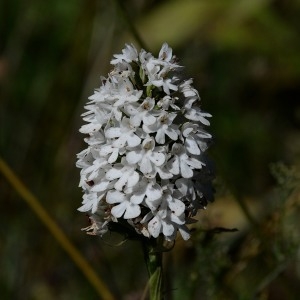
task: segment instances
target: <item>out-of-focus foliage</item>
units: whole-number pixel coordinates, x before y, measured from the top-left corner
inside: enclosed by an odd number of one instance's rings
[[[210,152],[217,169],[215,202],[199,215],[192,240],[186,243],[178,240],[173,250],[166,254],[166,299],[296,299],[299,294],[300,258],[299,216],[300,210],[299,172],[300,158],[300,18],[300,1],[232,0],[142,1],[138,0],[114,1],[18,1],[2,0],[0,4],[0,155],[10,165],[42,203],[119,299],[140,299],[147,280],[146,270],[138,243],[129,241],[117,246],[123,237],[107,237],[103,240],[85,235],[79,230],[88,223],[75,209],[81,204],[81,192],[78,188],[79,172],[75,167],[76,154],[83,149],[83,136],[77,132],[81,124],[80,116],[87,98],[99,83],[100,75],[107,75],[112,54],[119,52],[125,42],[135,42],[130,26],[134,25],[150,51],[156,52],[164,41],[168,42],[200,92],[204,109],[213,114],[211,130],[216,140]],[[96,293],[85,278],[24,202],[0,174],[0,289],[1,299],[97,299]],[[237,228],[238,232],[222,232],[221,228]]]

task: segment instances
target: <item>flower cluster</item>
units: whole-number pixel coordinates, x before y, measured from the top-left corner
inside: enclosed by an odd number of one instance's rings
[[[212,170],[204,154],[211,140],[211,135],[203,128],[209,125],[207,118],[212,116],[201,110],[199,104],[200,100],[198,92],[192,85],[192,79],[182,80],[177,77],[181,69],[172,53],[172,49],[165,43],[162,47],[157,58],[144,50],[138,52],[133,45],[126,45],[121,54],[114,55],[111,63],[114,67],[107,78],[102,78],[102,84],[89,99],[82,119],[87,122],[79,131],[89,136],[85,140],[89,147],[78,154],[77,167],[81,168],[80,186],[84,191],[83,204],[78,210],[89,213],[92,225],[85,229],[91,234],[103,235],[114,222],[126,224],[145,237],[158,237],[161,233],[167,241],[174,240],[178,230],[184,239],[188,239],[190,235],[187,225],[198,210],[204,208],[212,198],[211,180]]]

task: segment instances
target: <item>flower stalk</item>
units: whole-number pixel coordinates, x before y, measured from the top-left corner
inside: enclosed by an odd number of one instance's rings
[[[126,45],[121,54],[115,54],[111,62],[113,68],[106,78],[102,77],[100,86],[89,99],[82,117],[86,123],[79,130],[86,135],[87,148],[78,154],[77,166],[81,169],[80,185],[84,192],[82,205],[78,210],[89,215],[91,224],[84,229],[90,234],[103,236],[107,231],[115,231],[124,235],[126,239],[140,240],[143,245],[144,254],[149,275],[150,300],[163,300],[163,280],[162,259],[165,242],[174,242],[179,233],[184,240],[191,238],[188,225],[195,222],[194,217],[200,209],[204,209],[209,202],[213,200],[213,190],[211,184],[213,177],[213,168],[205,153],[213,137],[206,131],[211,115],[200,108],[200,97],[198,92],[192,85],[193,79],[181,79],[181,67],[168,44],[164,43],[157,57],[142,49],[138,52],[134,45]]]
[[[163,300],[163,263],[162,265],[163,257],[163,252],[159,248],[158,244],[162,242],[162,238],[156,239],[143,239],[142,244],[144,255],[149,277],[149,283],[148,281],[149,289],[149,300]]]

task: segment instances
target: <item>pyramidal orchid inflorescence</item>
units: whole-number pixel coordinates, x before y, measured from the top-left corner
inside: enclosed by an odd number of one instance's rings
[[[126,45],[121,54],[116,54],[110,63],[115,67],[106,78],[101,78],[102,84],[89,99],[82,119],[88,123],[81,127],[80,131],[88,136],[85,140],[88,147],[78,154],[77,167],[81,168],[80,186],[84,192],[82,205],[79,211],[88,213],[92,224],[85,229],[91,234],[103,235],[116,223],[132,229],[136,233],[149,238],[157,238],[161,233],[167,241],[175,240],[178,230],[185,241],[191,236],[186,225],[192,222],[197,211],[204,208],[213,197],[211,183],[213,172],[208,160],[204,154],[211,140],[211,136],[204,128],[210,124],[207,118],[212,116],[201,110],[199,93],[192,85],[192,79],[183,80],[179,77],[181,69],[172,53],[172,49],[165,43],[162,47],[157,58],[144,50],[139,51],[132,45]]]

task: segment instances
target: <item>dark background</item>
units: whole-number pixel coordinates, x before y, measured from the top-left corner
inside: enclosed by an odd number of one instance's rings
[[[300,1],[227,0],[149,1],[128,0],[124,1],[68,0],[37,1],[1,0],[0,5],[0,155],[32,192],[93,267],[118,299],[140,299],[147,281],[147,274],[139,244],[130,240],[118,246],[123,237],[107,236],[103,239],[85,235],[80,229],[88,225],[87,218],[76,210],[80,205],[82,193],[78,186],[80,170],[75,168],[76,154],[84,148],[83,135],[77,131],[83,123],[80,116],[87,98],[100,84],[100,75],[106,76],[110,69],[109,62],[113,54],[121,52],[125,42],[141,47],[134,37],[134,27],[150,51],[156,56],[163,42],[168,42],[184,67],[186,76],[194,78],[194,84],[202,97],[202,109],[213,114],[210,131],[214,136],[214,143],[209,154],[216,164],[217,176],[215,181],[216,201],[200,214],[192,239],[187,242],[178,239],[175,248],[166,255],[167,299],[296,299],[299,294],[300,263],[299,222],[300,199],[299,184],[300,142]],[[0,299],[98,299],[98,295],[85,277],[31,209],[0,173]],[[214,227],[237,228],[238,232],[211,233]]]

